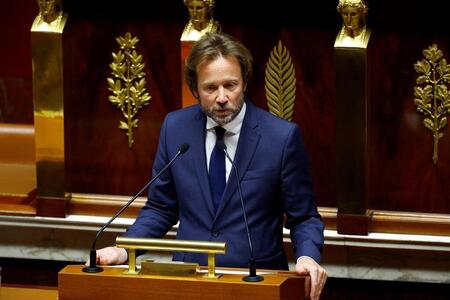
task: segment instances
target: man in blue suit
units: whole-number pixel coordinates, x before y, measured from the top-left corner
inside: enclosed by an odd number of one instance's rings
[[[133,225],[128,230],[125,236],[142,237],[163,237],[173,225],[179,222],[177,238],[187,240],[224,241],[227,245],[226,255],[217,255],[217,266],[247,267],[250,256],[248,241],[237,182],[240,182],[257,268],[288,269],[288,264],[283,245],[283,226],[289,229],[297,263],[296,270],[299,274],[311,275],[311,299],[318,299],[328,274],[319,264],[323,242],[323,226],[314,201],[307,154],[297,125],[284,120],[254,106],[244,95],[252,70],[252,56],[242,44],[225,34],[208,33],[194,45],[186,61],[186,79],[192,93],[199,100],[199,104],[170,113],[166,117],[162,126],[158,149],[153,168],[154,175],[160,171],[177,152],[180,146],[186,142],[191,148],[175,162],[168,171],[158,178],[150,189],[147,202]],[[97,258],[100,264],[120,264],[127,260],[126,252],[121,248],[109,247],[98,251]],[[207,264],[206,254],[188,253],[175,253],[174,260]],[[240,178],[236,177],[229,160],[225,159],[223,151],[215,145],[217,140],[222,140],[238,171]]]

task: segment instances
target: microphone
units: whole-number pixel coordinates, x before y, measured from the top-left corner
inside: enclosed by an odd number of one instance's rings
[[[178,157],[186,152],[189,148],[189,144],[184,143],[179,147],[177,152],[174,156],[159,173],[158,173],[135,195],[103,226],[97,233],[95,238],[92,244],[90,252],[90,263],[88,267],[84,267],[82,270],[87,273],[95,273],[102,272],[103,268],[97,266],[96,242],[103,231],[111,224],[113,220],[117,218],[125,209],[129,207],[134,200],[146,189],[158,178],[159,178],[161,174],[169,168]]]
[[[243,280],[249,282],[256,282],[263,281],[264,277],[256,274],[256,262],[254,258],[253,249],[247,218],[240,184],[240,178],[236,167],[233,160],[232,160],[227,151],[226,146],[223,140],[218,140],[216,143],[219,149],[224,151],[225,155],[230,162],[235,172],[237,180],[237,186],[243,213],[244,221],[247,233],[249,248],[250,252],[249,267],[249,275],[244,277],[243,276]]]

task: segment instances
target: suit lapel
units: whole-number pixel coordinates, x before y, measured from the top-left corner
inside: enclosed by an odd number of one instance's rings
[[[238,144],[235,155],[234,162],[241,180],[245,174],[256,150],[260,137],[256,115],[255,112],[256,109],[251,102],[247,101],[247,110],[241,129]],[[235,171],[232,167],[224,193],[222,200],[217,212],[216,217],[217,218],[233,195],[237,190],[237,180]]]

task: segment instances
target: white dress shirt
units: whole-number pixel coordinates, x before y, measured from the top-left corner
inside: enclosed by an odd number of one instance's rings
[[[234,161],[234,159],[242,125],[243,120],[245,115],[246,107],[245,101],[241,110],[237,116],[230,122],[222,126],[226,131],[224,135],[224,143],[227,147],[227,151],[232,160]],[[206,124],[206,129],[205,146],[207,167],[209,171],[209,166],[211,154],[216,142],[216,134],[214,128],[219,125],[219,124],[209,117],[207,117]],[[226,179],[228,182],[228,179],[232,166],[229,160],[225,157],[226,167]]]

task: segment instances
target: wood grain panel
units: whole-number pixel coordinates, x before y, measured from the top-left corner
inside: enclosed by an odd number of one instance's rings
[[[335,124],[334,72],[330,67],[334,65],[333,58],[333,49],[324,47],[321,45],[332,44],[334,39],[334,33],[316,30],[300,29],[285,30],[281,28],[276,28],[262,31],[257,28],[250,28],[245,31],[231,28],[230,32],[234,35],[240,37],[244,44],[248,45],[254,56],[255,64],[255,74],[248,93],[250,97],[259,107],[268,110],[264,87],[264,76],[267,61],[272,50],[280,39],[290,52],[294,64],[297,82],[294,112],[292,121],[300,125],[303,140],[310,156],[311,166],[311,173],[318,206],[336,206],[335,191],[336,191],[335,162],[336,137]]]
[[[304,298],[305,294],[306,276],[279,275],[275,273],[264,275],[265,281],[253,283],[244,282],[241,275],[225,274],[217,279],[205,279],[200,273],[193,277],[138,275],[129,275],[123,274],[124,269],[110,267],[104,268],[104,272],[93,274],[83,273],[80,266],[73,265],[65,267],[59,274],[59,299],[64,300],[89,298],[93,296],[97,299],[128,299],[132,298],[141,299],[212,299],[262,299],[282,299],[286,300]]]
[[[157,23],[145,24],[132,24],[109,21],[105,22],[86,20],[73,20],[67,43],[65,69],[70,71],[67,75],[67,108],[68,167],[70,182],[70,191],[109,194],[132,194],[148,180],[163,118],[168,112],[179,107],[180,98],[178,44],[176,40],[166,40],[166,36],[175,36],[179,34],[177,26]],[[121,112],[108,101],[106,78],[111,76],[109,66],[112,60],[111,53],[118,51],[119,47],[115,40],[117,36],[123,35],[128,31],[141,40],[137,46],[137,51],[143,55],[146,64],[147,82],[147,89],[152,97],[149,105],[142,109],[138,116],[140,126],[134,130],[134,147],[128,148],[126,133],[118,128],[119,121],[123,119]]]
[[[0,122],[33,124],[33,110],[31,68],[31,44],[29,31],[33,20],[36,15],[38,10],[36,1],[20,0],[15,1],[7,1],[1,4],[0,15],[0,34],[2,42],[0,48]]]
[[[443,131],[444,135],[439,144],[439,160],[435,166],[432,161],[433,141],[431,132],[423,124],[423,115],[417,112],[414,102],[414,88],[417,75],[412,65],[423,58],[422,50],[427,48],[433,43],[437,43],[439,47],[444,53],[444,57],[450,58],[450,41],[438,35],[433,37],[426,35],[407,33],[400,35],[390,32],[373,34],[374,50],[371,56],[371,85],[369,113],[369,153],[370,175],[369,208],[383,210],[410,211],[436,213],[450,213],[450,193],[448,188],[450,184],[450,132],[447,128]]]

